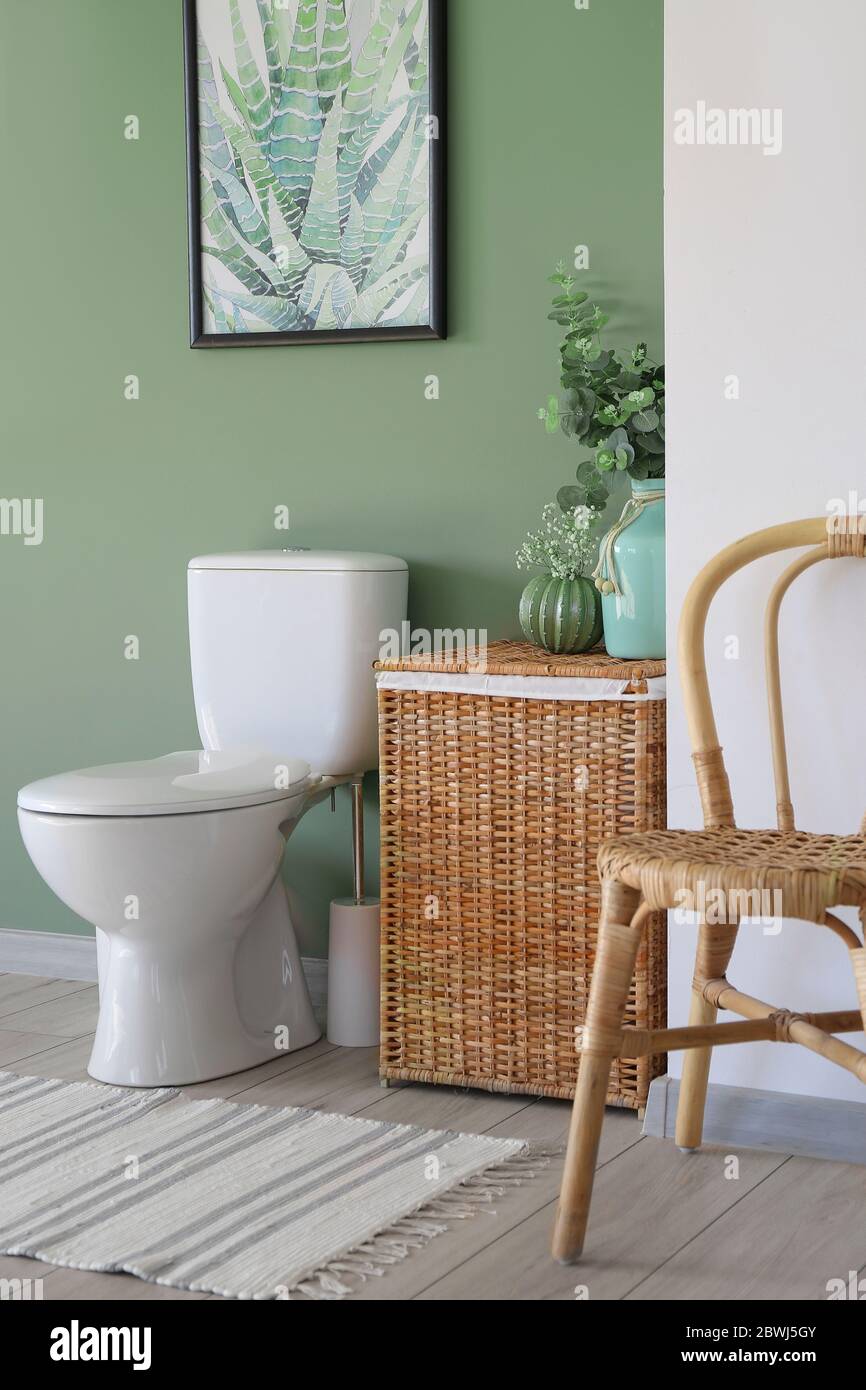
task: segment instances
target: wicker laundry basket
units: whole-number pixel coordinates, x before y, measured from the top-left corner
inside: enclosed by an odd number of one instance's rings
[[[615,661],[602,651],[557,658],[525,643],[500,642],[489,645],[483,669],[471,652],[466,659],[414,657],[377,664],[380,735],[382,896],[381,1077],[565,1098],[574,1096],[578,1065],[575,1032],[584,1020],[594,956],[600,895],[596,859],[601,840],[617,834],[664,827],[666,813],[664,663]],[[625,1023],[649,1029],[664,1027],[666,1010],[666,915],[652,917],[640,954]],[[665,1070],[664,1057],[616,1060],[611,1075],[608,1103],[638,1109],[644,1106],[650,1081]]]

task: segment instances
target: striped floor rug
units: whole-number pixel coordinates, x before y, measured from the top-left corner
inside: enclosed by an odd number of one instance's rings
[[[213,1100],[185,1102],[173,1091],[133,1091],[0,1072],[0,1254],[29,1256],[76,1269],[123,1272],[173,1287],[251,1299],[340,1298],[446,1229],[452,1219],[469,1216],[543,1164],[543,1157],[522,1140],[457,1134],[300,1109],[267,1108]]]

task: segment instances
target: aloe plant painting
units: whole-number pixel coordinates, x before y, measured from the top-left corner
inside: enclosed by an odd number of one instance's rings
[[[313,336],[442,336],[437,316],[441,292],[438,273],[430,274],[437,221],[440,115],[433,107],[431,70],[439,60],[438,24],[440,0],[186,0],[188,109],[195,133],[198,198],[190,200],[199,224],[192,229],[193,317],[201,335],[211,341],[252,341],[252,335],[269,334],[269,341],[309,340]]]

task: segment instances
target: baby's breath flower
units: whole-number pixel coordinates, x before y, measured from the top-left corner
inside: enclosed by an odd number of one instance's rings
[[[585,505],[564,513],[555,503],[547,503],[542,512],[542,529],[528,534],[523,544],[515,554],[518,569],[541,569],[560,579],[573,579],[591,572],[597,560],[598,541],[592,534],[598,518]]]

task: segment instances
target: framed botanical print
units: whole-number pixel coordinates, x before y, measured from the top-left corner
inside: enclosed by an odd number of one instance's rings
[[[441,338],[445,336],[445,0],[184,0],[191,337],[192,347]]]

